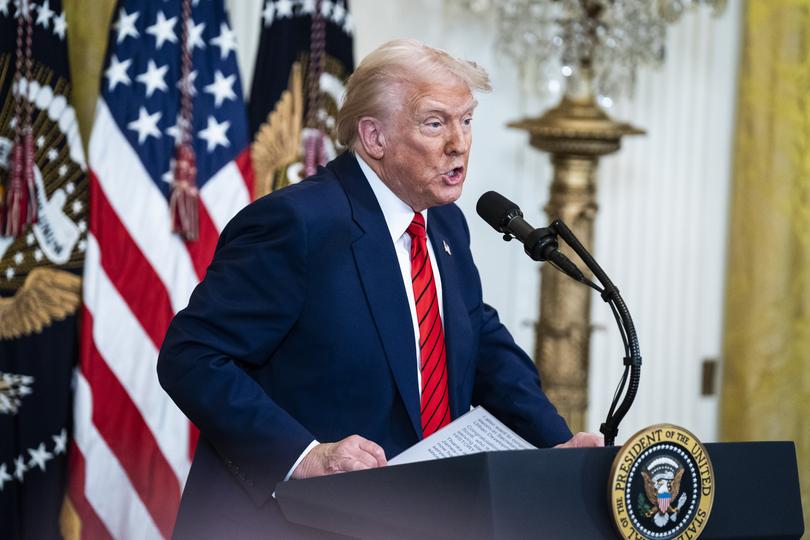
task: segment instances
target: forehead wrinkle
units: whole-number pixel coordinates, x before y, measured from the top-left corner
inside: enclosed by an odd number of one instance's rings
[[[425,114],[438,114],[444,116],[463,116],[467,114],[472,113],[479,103],[473,97],[464,104],[458,107],[448,107],[442,102],[428,96],[419,96],[413,100],[411,110],[416,114],[424,115]]]

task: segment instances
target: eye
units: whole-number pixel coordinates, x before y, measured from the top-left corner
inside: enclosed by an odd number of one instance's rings
[[[441,127],[441,122],[436,120],[431,121],[427,122],[427,126],[434,129],[437,129]]]
[[[463,119],[463,125],[468,126],[470,126],[472,123],[472,117],[468,117]]]

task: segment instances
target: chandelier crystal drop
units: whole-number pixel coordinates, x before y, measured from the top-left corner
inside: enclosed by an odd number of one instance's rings
[[[635,84],[636,71],[639,66],[660,66],[665,58],[666,26],[675,22],[687,11],[701,5],[711,8],[716,15],[723,11],[727,0],[450,0],[476,14],[494,14],[497,27],[497,50],[515,61],[526,79],[537,84],[540,94],[555,94],[564,88],[567,94],[574,97],[586,93],[601,97],[600,101],[632,94]]]

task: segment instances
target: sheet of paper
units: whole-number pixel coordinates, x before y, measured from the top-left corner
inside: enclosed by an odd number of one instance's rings
[[[425,439],[388,461],[389,466],[458,456],[490,451],[532,449],[536,448],[512,431],[483,408],[479,406],[454,421]]]

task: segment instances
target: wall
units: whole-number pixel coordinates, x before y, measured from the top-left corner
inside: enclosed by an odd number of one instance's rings
[[[661,70],[642,69],[634,98],[618,100],[610,114],[646,129],[649,135],[627,139],[619,155],[604,159],[600,169],[595,255],[622,292],[636,321],[644,362],[640,393],[618,436],[620,442],[645,425],[665,421],[683,425],[705,440],[716,439],[717,397],[700,398],[700,362],[707,357],[719,358],[730,158],[739,32],[739,2],[730,2],[724,15],[715,19],[705,11],[686,15],[668,34],[667,62]],[[481,96],[475,119],[475,139],[466,189],[459,202],[469,221],[486,300],[497,308],[516,339],[528,352],[534,349],[534,325],[538,312],[539,269],[515,243],[507,244],[474,213],[475,202],[482,193],[493,188],[520,204],[528,221],[539,226],[547,221],[542,211],[552,173],[546,156],[528,147],[526,134],[504,127],[507,122],[544,111],[554,100],[536,98],[525,91],[512,63],[494,53],[494,23],[486,17],[474,18],[434,0],[387,1],[355,0],[351,3],[356,27],[355,53],[358,60],[382,42],[397,37],[413,37],[479,62],[490,71],[495,91]],[[597,430],[621,371],[621,344],[609,309],[595,296],[590,376],[590,430]],[[232,22],[241,40],[239,52],[247,89],[254,60],[261,0],[229,0]]]

